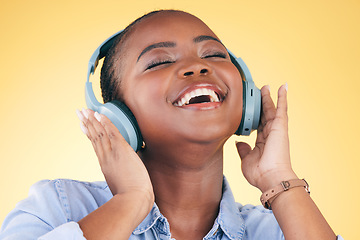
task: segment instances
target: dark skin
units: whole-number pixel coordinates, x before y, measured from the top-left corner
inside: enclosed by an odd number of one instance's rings
[[[170,21],[166,24],[161,24],[163,18],[153,17],[137,27],[136,33],[131,36],[127,48],[138,46],[138,51],[127,52],[127,63],[124,67],[123,73],[122,92],[126,103],[133,112],[137,119],[146,143],[146,149],[140,155],[149,173],[153,185],[156,202],[164,216],[168,219],[171,227],[172,235],[178,239],[201,239],[211,228],[217,215],[221,195],[223,172],[223,144],[236,129],[241,118],[241,108],[237,107],[242,101],[241,95],[233,93],[242,92],[242,86],[240,74],[231,61],[224,46],[217,41],[210,39],[199,42],[193,42],[197,36],[211,36],[217,39],[216,35],[209,29],[204,28],[202,23],[194,24],[194,19],[179,15],[180,27],[177,21]],[[222,89],[227,95],[221,106],[210,110],[202,110],[174,107],[173,102],[179,93],[186,87],[200,84],[210,84]],[[142,50],[154,43],[165,42],[174,42],[175,47],[162,47],[151,50],[143,55],[137,60]],[[163,64],[149,70],[144,71],[149,61],[154,59],[167,60],[174,63]],[[219,51],[227,57],[207,57]],[[178,30],[176,35],[171,31],[163,31],[167,29],[173,29],[176,25]],[[222,124],[230,119],[229,124]],[[237,112],[229,111],[238,108]],[[126,67],[134,64],[136,67]],[[158,26],[155,30],[152,26]]]
[[[231,62],[224,46],[219,42],[217,37],[203,22],[191,15],[184,13],[165,13],[151,16],[137,25],[126,44],[126,62],[122,69],[121,91],[125,102],[135,115],[146,143],[146,148],[137,155],[125,141],[117,130],[105,116],[86,110],[79,114],[83,130],[92,142],[106,180],[114,196],[110,201],[83,219],[79,223],[87,239],[128,239],[131,233],[150,211],[155,200],[164,216],[169,220],[172,236],[177,239],[201,239],[209,232],[217,216],[222,192],[223,166],[223,144],[236,130],[240,122],[242,110],[242,81],[239,72]],[[287,116],[286,87],[282,86],[279,90],[277,109],[272,101],[267,86],[262,89],[263,106],[262,121],[258,131],[256,146],[253,150],[245,143],[238,143],[237,148],[242,161],[242,171],[248,182],[263,192],[285,180],[297,178],[291,167],[287,131]],[[335,239],[335,235],[305,191],[296,189],[282,194],[273,203],[274,213],[287,239]],[[223,97],[219,103],[199,104],[184,106],[176,106],[178,99],[190,88],[196,89],[204,87],[214,89]],[[161,44],[144,53],[144,49],[156,43]],[[154,60],[162,63],[148,69]]]

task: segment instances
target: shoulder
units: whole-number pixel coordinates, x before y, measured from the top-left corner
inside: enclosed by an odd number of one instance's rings
[[[244,206],[238,203],[237,203],[240,214],[244,220],[246,227],[246,233],[245,233],[248,237],[248,239],[284,239],[283,234],[275,217],[272,211],[264,208],[263,206],[245,205]]]
[[[83,236],[76,222],[81,219],[102,205],[112,197],[107,185],[105,182],[84,182],[66,179],[56,179],[54,180],[43,180],[38,182],[31,186],[28,197],[18,203],[14,209],[8,214],[3,223],[0,232],[0,239],[7,237],[12,239],[16,237],[17,240],[21,235],[21,239],[38,239],[38,237],[53,231],[55,229],[59,229],[52,234],[60,234],[59,237],[66,233],[72,236]],[[67,236],[61,239],[69,239]]]
[[[250,205],[252,204],[243,205],[239,204],[241,203],[237,203],[238,208],[240,212],[243,216],[244,217],[248,218],[249,217],[255,217],[253,216],[261,215],[262,217],[267,216],[273,216],[273,212],[270,210],[264,208],[263,206],[259,205]]]
[[[34,191],[38,192],[49,191],[53,191],[57,193],[60,198],[62,193],[67,194],[72,194],[72,198],[81,197],[85,195],[96,197],[101,197],[104,193],[106,196],[109,192],[110,194],[107,183],[102,181],[96,182],[89,182],[67,179],[57,179],[53,180],[43,180],[36,183],[30,188],[30,195]]]
[[[30,188],[28,197],[17,204],[15,210],[48,217],[54,217],[63,219],[67,221],[77,221],[79,220],[102,205],[110,199],[112,195],[106,183],[107,182],[85,182],[67,179],[57,179],[53,180],[43,180],[36,183]],[[48,210],[51,209],[51,214]]]
[[[50,180],[44,179],[46,180],[41,180],[37,182],[33,185],[32,184],[31,189],[44,188],[58,188],[62,186],[71,187],[71,186],[76,187],[82,187],[90,189],[104,189],[108,188],[107,184],[103,181],[93,182],[89,182],[76,180],[68,179],[58,179]]]

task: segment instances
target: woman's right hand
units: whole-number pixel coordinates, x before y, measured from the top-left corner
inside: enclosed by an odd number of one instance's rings
[[[154,202],[154,196],[153,189],[148,172],[140,158],[122,136],[118,130],[105,115],[95,113],[89,109],[76,112],[81,122],[81,129],[91,141],[99,161],[100,166],[109,187],[113,195],[113,198],[83,218],[78,223],[84,235],[88,240],[99,239],[128,239],[134,230],[145,218],[152,209]]]
[[[83,109],[81,112],[77,110],[77,114],[81,122],[81,128],[91,142],[98,158],[100,166],[109,187],[113,195],[128,193],[139,193],[146,196],[144,198],[150,200],[149,204],[152,208],[154,201],[154,195],[152,185],[147,170],[139,157],[123,137],[114,125],[106,116],[93,111],[89,109]]]

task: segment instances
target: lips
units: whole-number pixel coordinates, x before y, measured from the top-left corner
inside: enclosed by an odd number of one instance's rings
[[[209,105],[209,103],[220,103],[224,100],[225,96],[220,89],[215,86],[209,85],[205,84],[207,85],[197,85],[189,88],[184,91],[180,95],[173,103],[174,106],[179,107],[183,107],[189,105],[201,104],[205,104]]]

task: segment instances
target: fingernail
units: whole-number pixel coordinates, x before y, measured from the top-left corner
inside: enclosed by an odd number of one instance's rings
[[[288,90],[288,83],[285,83],[285,88],[287,92]]]
[[[83,108],[82,111],[86,119],[88,119],[89,115],[86,109]]]
[[[101,122],[101,117],[99,113],[97,112],[95,112],[94,117],[99,121],[97,122]]]
[[[269,93],[271,89],[270,90],[270,85],[266,85],[267,89],[268,87]]]
[[[80,121],[83,121],[84,120],[84,116],[82,114],[78,109],[76,109],[76,113]]]
[[[84,125],[83,122],[80,122],[80,127],[82,131],[86,136],[87,133],[87,129]]]

